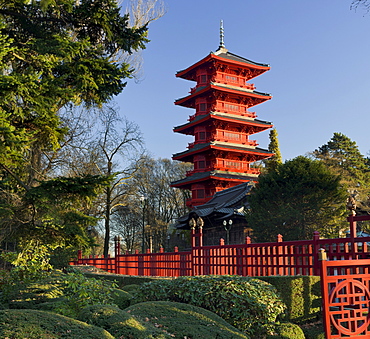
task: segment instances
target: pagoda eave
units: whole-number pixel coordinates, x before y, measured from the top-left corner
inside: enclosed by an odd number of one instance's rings
[[[217,55],[213,53],[211,53],[205,57],[201,60],[185,69],[177,72],[176,77],[182,78],[188,80],[195,81],[195,75],[196,69],[200,66],[202,66],[207,63],[211,63],[215,61],[225,64],[234,66],[235,67],[247,67],[252,69],[256,71],[254,75],[249,78],[250,79],[262,74],[267,71],[270,70],[270,66],[265,64],[257,63],[247,59],[239,57],[234,54],[230,53],[221,54]]]
[[[210,112],[209,114],[202,116],[182,125],[174,127],[173,130],[174,132],[183,134],[188,135],[193,135],[193,131],[195,126],[206,123],[212,123],[212,121],[221,121],[244,126],[251,126],[255,129],[255,133],[261,132],[273,127],[273,123],[256,119],[244,118],[243,116],[239,116],[234,114],[224,113]]]
[[[202,153],[208,153],[214,151],[220,151],[227,152],[230,154],[239,154],[250,155],[257,159],[253,161],[265,159],[272,156],[274,154],[267,150],[255,147],[256,148],[240,145],[226,145],[226,143],[220,144],[222,143],[207,143],[205,144],[200,144],[200,146],[191,148],[180,153],[174,154],[172,158],[174,160],[189,162],[192,162],[192,157],[197,154]]]
[[[253,106],[261,103],[271,99],[273,97],[268,94],[255,91],[247,90],[243,90],[232,88],[225,86],[220,86],[216,84],[210,84],[205,86],[200,89],[195,91],[189,95],[185,97],[176,100],[175,103],[177,105],[186,107],[190,108],[194,108],[195,104],[194,105],[195,98],[199,96],[204,95],[209,91],[209,95],[213,95],[213,93],[217,92],[221,93],[223,92],[228,94],[226,95],[231,95],[244,97],[248,97],[254,99]]]
[[[185,189],[190,189],[191,185],[202,182],[206,180],[224,181],[236,183],[242,183],[248,181],[258,181],[258,175],[245,174],[245,175],[238,173],[229,172],[223,171],[212,171],[206,172],[198,173],[180,180],[171,183],[170,186],[173,187]]]

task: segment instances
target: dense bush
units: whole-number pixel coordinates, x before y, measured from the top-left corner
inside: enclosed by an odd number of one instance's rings
[[[320,277],[316,276],[271,276],[269,277],[260,277],[259,279],[263,280],[275,286],[284,303],[286,304],[287,308],[285,312],[285,320],[291,322],[299,324],[315,321],[321,318],[321,292]]]
[[[54,272],[36,282],[28,283],[19,283],[11,285],[11,288],[3,289],[0,294],[0,301],[10,308],[27,309],[38,309],[51,311],[75,318],[80,309],[88,305],[97,304],[114,304],[122,308],[126,308],[130,305],[131,295],[127,292],[116,289],[114,283],[92,278],[87,278],[79,272],[72,272],[65,274],[60,271],[52,271]]]
[[[64,274],[58,271],[54,271],[45,277],[43,276],[37,281],[29,283],[19,281],[19,282],[10,284],[6,286],[2,285],[0,296],[0,299],[3,304],[10,308],[17,308],[22,309],[29,308],[33,308],[37,305],[47,302],[59,300],[63,295],[61,288],[61,284]]]
[[[91,339],[115,339],[112,335],[103,329],[66,317],[56,314],[34,310],[0,310],[0,338],[10,338],[45,339],[58,339],[62,338]]]
[[[306,338],[307,339],[325,339],[324,327],[321,321],[317,321],[319,322],[305,324],[301,326]]]
[[[117,338],[133,338],[137,339],[160,338],[171,338],[213,339],[217,338],[228,339],[248,339],[248,337],[229,324],[224,320],[213,313],[204,309],[190,305],[178,303],[158,301],[141,303],[131,306],[123,311],[115,307],[102,305],[98,305],[86,307],[80,314],[79,319],[95,325],[104,328]]]
[[[281,323],[277,325],[276,325],[274,329],[274,333],[273,335],[269,335],[268,334],[267,339],[305,339],[305,336],[302,330],[298,325],[291,323]]]
[[[248,334],[256,336],[269,331],[279,315],[283,313],[285,306],[277,294],[275,287],[263,281],[254,278],[235,276],[196,276],[194,277],[180,277],[176,279],[163,281],[154,281],[141,285],[140,289],[135,295],[136,301],[164,300],[181,302],[205,308],[215,313],[240,330]]]
[[[111,293],[111,297],[112,303],[120,308],[120,309],[124,309],[131,305],[131,300],[133,299],[132,295],[128,292],[123,290],[117,289],[113,289]]]
[[[123,290],[127,292],[132,294],[133,293],[139,292],[138,291],[140,287],[140,285],[134,284],[130,284],[132,285],[127,285],[122,287],[122,291]]]

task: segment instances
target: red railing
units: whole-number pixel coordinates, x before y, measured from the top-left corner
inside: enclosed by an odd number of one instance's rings
[[[109,272],[119,274],[145,276],[166,276],[171,277],[214,274],[221,275],[225,274],[247,276],[294,275],[320,275],[319,256],[319,248],[326,249],[328,260],[361,259],[370,258],[370,253],[367,243],[370,243],[370,237],[362,238],[319,239],[319,233],[315,232],[312,240],[294,241],[284,242],[281,235],[277,236],[277,241],[269,243],[251,243],[250,238],[246,237],[246,243],[238,245],[224,245],[223,238],[218,246],[203,246],[203,234],[201,228],[197,233],[192,229],[192,246],[191,251],[179,252],[176,247],[174,252],[164,252],[162,248],[159,253],[150,253],[120,254],[120,243],[116,240],[115,247],[115,258],[82,258],[81,252],[78,259],[69,264],[74,265],[92,265]]]

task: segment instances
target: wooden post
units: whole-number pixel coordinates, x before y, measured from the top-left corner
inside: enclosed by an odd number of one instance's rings
[[[314,255],[313,262],[313,270],[312,274],[316,276],[320,276],[320,268],[321,270],[319,259],[320,261],[319,254],[319,243],[320,235],[318,231],[315,231],[313,234],[313,257]]]
[[[282,245],[279,244],[283,242],[283,236],[280,234],[278,234],[277,239],[276,253],[277,257],[277,273],[279,275],[284,275],[284,256],[283,258],[284,249]],[[273,271],[273,275],[277,274],[274,272]]]
[[[350,230],[351,248],[351,256],[352,257],[348,258],[353,260],[356,259],[355,254],[355,239],[357,235],[357,223],[355,220],[355,214],[354,212],[350,214],[348,218],[350,225]]]
[[[246,238],[246,251],[245,256],[246,258],[245,262],[246,268],[245,275],[248,276],[252,276],[252,272],[251,261],[252,263],[251,256],[251,247],[249,246],[251,243],[251,239],[248,235]]]
[[[120,247],[120,240],[121,240],[120,236],[115,236],[114,240],[115,244],[115,250],[114,267],[114,272],[115,274],[119,274],[119,265]]]

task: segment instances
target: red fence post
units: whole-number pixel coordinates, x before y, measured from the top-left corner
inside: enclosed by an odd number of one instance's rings
[[[115,243],[115,250],[114,267],[114,272],[115,274],[119,274],[119,265],[120,247],[120,240],[121,240],[120,236],[116,236],[114,239]]]
[[[245,241],[246,245],[246,254],[245,252],[246,259],[246,263],[245,261],[246,268],[245,275],[248,276],[252,276],[252,272],[251,261],[252,263],[251,256],[251,247],[249,246],[251,243],[251,238],[248,236],[247,236]]]
[[[79,266],[82,262],[82,250],[78,250],[78,257],[77,264],[79,264]]]
[[[320,236],[318,231],[315,231],[313,237],[313,270],[312,274],[318,276],[320,276],[321,267],[320,262],[319,253],[321,253],[319,250],[320,244],[319,246],[319,242]]]
[[[278,244],[277,247],[277,266],[277,274],[283,275],[284,273],[284,259],[282,255],[283,255],[283,246],[282,246]],[[283,236],[280,234],[278,234],[277,238],[277,242],[279,243],[283,242]],[[274,274],[275,276],[276,272],[273,272],[273,276]]]

